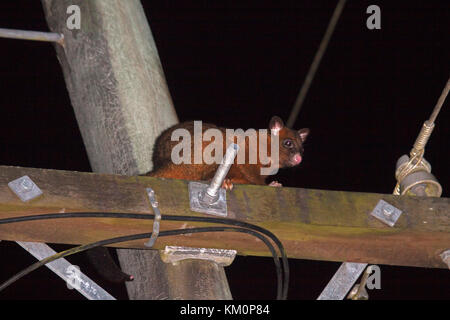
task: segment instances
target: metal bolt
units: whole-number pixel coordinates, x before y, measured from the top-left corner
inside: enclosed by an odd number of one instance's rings
[[[225,178],[233,163],[239,149],[238,145],[233,143],[228,147],[222,163],[221,163],[214,176],[213,179],[208,187],[205,191],[201,196],[201,200],[206,204],[210,204],[215,202],[218,198],[219,194],[219,190],[222,185]]]
[[[0,28],[0,37],[7,38],[29,40],[41,41],[56,42],[62,45],[64,37],[63,34],[56,33],[50,32],[30,31],[26,30],[8,29]]]
[[[33,187],[33,183],[29,179],[25,178],[23,179],[22,179],[21,183],[21,187],[26,190],[27,190],[27,191],[32,189]]]

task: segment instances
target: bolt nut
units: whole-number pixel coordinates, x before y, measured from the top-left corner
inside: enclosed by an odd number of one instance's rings
[[[385,206],[383,209],[383,214],[387,216],[391,216],[394,211],[392,207],[388,206]]]

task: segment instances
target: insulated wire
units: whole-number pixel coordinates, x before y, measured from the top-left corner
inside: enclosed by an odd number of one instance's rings
[[[75,247],[48,257],[31,265],[15,275],[2,284],[0,286],[0,291],[1,291],[19,279],[40,267],[57,259],[97,247],[115,243],[128,241],[151,237],[151,233],[145,233],[141,234],[138,234],[113,238],[100,241]],[[200,228],[194,228],[163,231],[158,236],[171,236],[176,235],[209,232],[240,232],[250,234],[262,240],[270,250],[275,262],[277,275],[277,298],[278,300],[282,299],[282,291],[281,287],[282,283],[281,279],[282,275],[281,271],[281,267],[275,250],[271,243],[262,235],[252,230],[242,228],[228,227],[204,227]]]
[[[206,222],[233,225],[242,227],[244,228],[235,228],[225,227],[217,228],[211,227],[164,231],[161,233],[165,235],[171,235],[189,233],[227,231],[242,232],[251,234],[262,240],[268,247],[273,256],[277,270],[277,299],[287,299],[288,286],[289,282],[289,268],[287,259],[283,245],[275,235],[266,229],[262,228],[258,226],[232,219],[227,219],[207,217],[181,216],[169,216],[165,215],[162,220],[187,221]],[[108,212],[75,212],[71,213],[62,213],[46,214],[0,219],[0,224],[59,218],[96,217],[131,218],[134,219],[153,219],[154,215],[149,214],[116,213]],[[85,245],[67,250],[71,254],[89,249],[95,246],[100,246],[118,242],[133,240],[133,238],[126,240],[119,240],[125,237],[119,237],[117,238],[109,239],[90,244]],[[16,276],[20,277],[51,261],[46,261],[50,257],[31,266],[22,272],[27,271],[25,274],[20,273],[6,282],[0,287],[0,291],[11,283],[17,280]],[[271,238],[279,248],[282,258],[284,272],[283,283],[281,279],[281,269],[277,254],[270,242],[264,237],[257,232],[261,232]],[[152,234],[147,234],[133,235],[139,237],[135,239],[146,238],[142,235],[148,236]],[[53,260],[64,256],[59,256],[65,252],[55,255]]]
[[[286,300],[288,294],[289,280],[289,266],[287,257],[282,243],[272,232],[259,226],[233,219],[218,218],[212,217],[180,216],[174,215],[163,215],[162,220],[180,221],[203,222],[232,225],[251,229],[263,233],[272,239],[278,247],[282,258],[284,273],[285,273],[283,285],[283,296]],[[62,218],[74,218],[103,217],[120,218],[143,219],[154,219],[154,215],[152,214],[117,213],[109,212],[72,212],[68,213],[56,213],[27,216],[0,219],[0,224],[27,221]]]

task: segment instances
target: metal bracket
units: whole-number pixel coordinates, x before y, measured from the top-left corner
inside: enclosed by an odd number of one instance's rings
[[[76,275],[70,273],[69,271],[77,267],[68,262],[65,258],[61,258],[46,264],[48,268],[65,281],[68,285],[74,282],[78,284],[77,286],[71,288],[75,289],[85,297],[90,300],[116,300],[116,299],[86,275],[80,271],[77,272],[75,280],[73,277]],[[38,243],[17,241],[18,244],[32,255],[39,260],[42,260],[57,253],[47,245],[43,243]]]
[[[346,296],[347,292],[350,290],[366,267],[368,263],[357,263],[343,262],[339,268],[320,295],[317,300],[343,300]]]
[[[333,277],[329,282],[317,300],[340,300],[344,299],[347,293],[355,283],[367,265],[367,263],[357,263],[343,262]],[[401,215],[402,211],[383,200],[380,200],[370,214],[390,226],[393,227]],[[359,286],[364,286],[365,279],[360,285],[352,288],[354,292],[349,294],[349,298],[363,299],[368,297],[367,292],[364,292],[364,287],[359,288]]]
[[[237,253],[237,250],[218,249],[208,248],[197,248],[174,246],[166,246],[164,251],[161,252],[161,259],[166,263],[170,263],[175,264],[182,260],[191,259],[197,259],[213,261],[214,262],[221,266],[229,266],[233,261]]]
[[[370,298],[366,289],[366,285],[368,278],[372,271],[372,266],[368,266],[365,271],[361,279],[360,283],[355,285],[351,290],[347,297],[347,299],[358,300],[367,300]]]
[[[402,211],[383,200],[380,200],[377,204],[376,206],[370,214],[376,218],[387,224],[391,227],[393,227],[399,218],[402,213]]]
[[[239,149],[238,144],[230,144],[227,150],[223,160],[216,172],[214,177],[209,185],[197,182],[190,182],[188,186],[189,190],[190,203],[190,207],[192,211],[227,217],[226,191],[224,189],[220,189],[226,176],[233,163]]]
[[[70,287],[75,289],[88,299],[93,300],[115,300],[115,298],[79,270],[76,275],[76,279],[73,279],[74,274],[68,274],[68,270],[73,270],[75,266],[63,258],[59,259],[46,264],[48,268],[61,278],[68,284],[74,281],[79,285],[75,287]],[[9,188],[24,202],[29,201],[38,197],[44,193],[40,189],[28,176],[24,176],[8,183]],[[42,243],[17,241],[15,242],[27,251],[37,259],[42,260],[57,253],[45,243]]]
[[[152,247],[156,241],[157,238],[159,234],[161,215],[160,211],[158,207],[159,204],[156,199],[154,190],[150,188],[146,188],[147,194],[148,196],[155,215],[153,225],[153,229],[152,234],[149,240],[145,244],[145,246],[150,247]]]

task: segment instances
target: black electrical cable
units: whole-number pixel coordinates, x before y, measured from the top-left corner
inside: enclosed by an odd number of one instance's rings
[[[100,246],[103,246],[115,243],[128,241],[151,237],[151,233],[145,233],[139,234],[112,238],[76,247],[53,255],[35,263],[18,273],[0,285],[0,291],[1,291],[19,279],[40,267],[57,259],[64,257]],[[264,236],[259,233],[249,229],[232,227],[203,227],[201,228],[194,228],[163,231],[159,233],[159,237],[186,234],[209,232],[238,232],[250,234],[260,239],[269,249],[273,257],[275,263],[277,276],[277,300],[283,299],[282,294],[282,275],[281,266],[276,252],[272,244]]]
[[[206,217],[184,216],[172,216],[164,215],[163,220],[185,221],[204,222],[216,223],[233,225],[255,230],[266,235],[274,241],[280,251],[282,259],[284,272],[284,280],[282,285],[278,284],[278,288],[282,287],[281,299],[286,299],[288,290],[289,278],[289,267],[288,262],[283,245],[275,235],[268,230],[252,224],[232,219]],[[75,212],[71,213],[60,213],[46,214],[0,219],[0,224],[47,219],[64,218],[75,218],[82,217],[86,218],[93,217],[103,217],[141,219],[153,219],[155,215],[151,214],[114,213],[110,212]],[[274,259],[276,260],[275,264],[279,263],[276,253],[275,252]],[[280,278],[277,270],[277,278],[279,282]],[[277,297],[281,296],[277,292]]]
[[[282,299],[287,299],[289,280],[289,266],[287,257],[283,246],[280,240],[270,231],[259,226],[237,220],[232,219],[209,217],[186,216],[168,215],[163,215],[162,220],[182,221],[201,222],[216,223],[221,224],[232,225],[251,229],[264,234],[271,238],[278,247],[281,255],[284,271],[283,288]],[[56,213],[28,216],[0,219],[0,224],[38,220],[62,218],[87,218],[91,217],[116,218],[145,219],[154,219],[154,215],[147,213],[143,214],[103,212],[72,212],[68,213]]]

